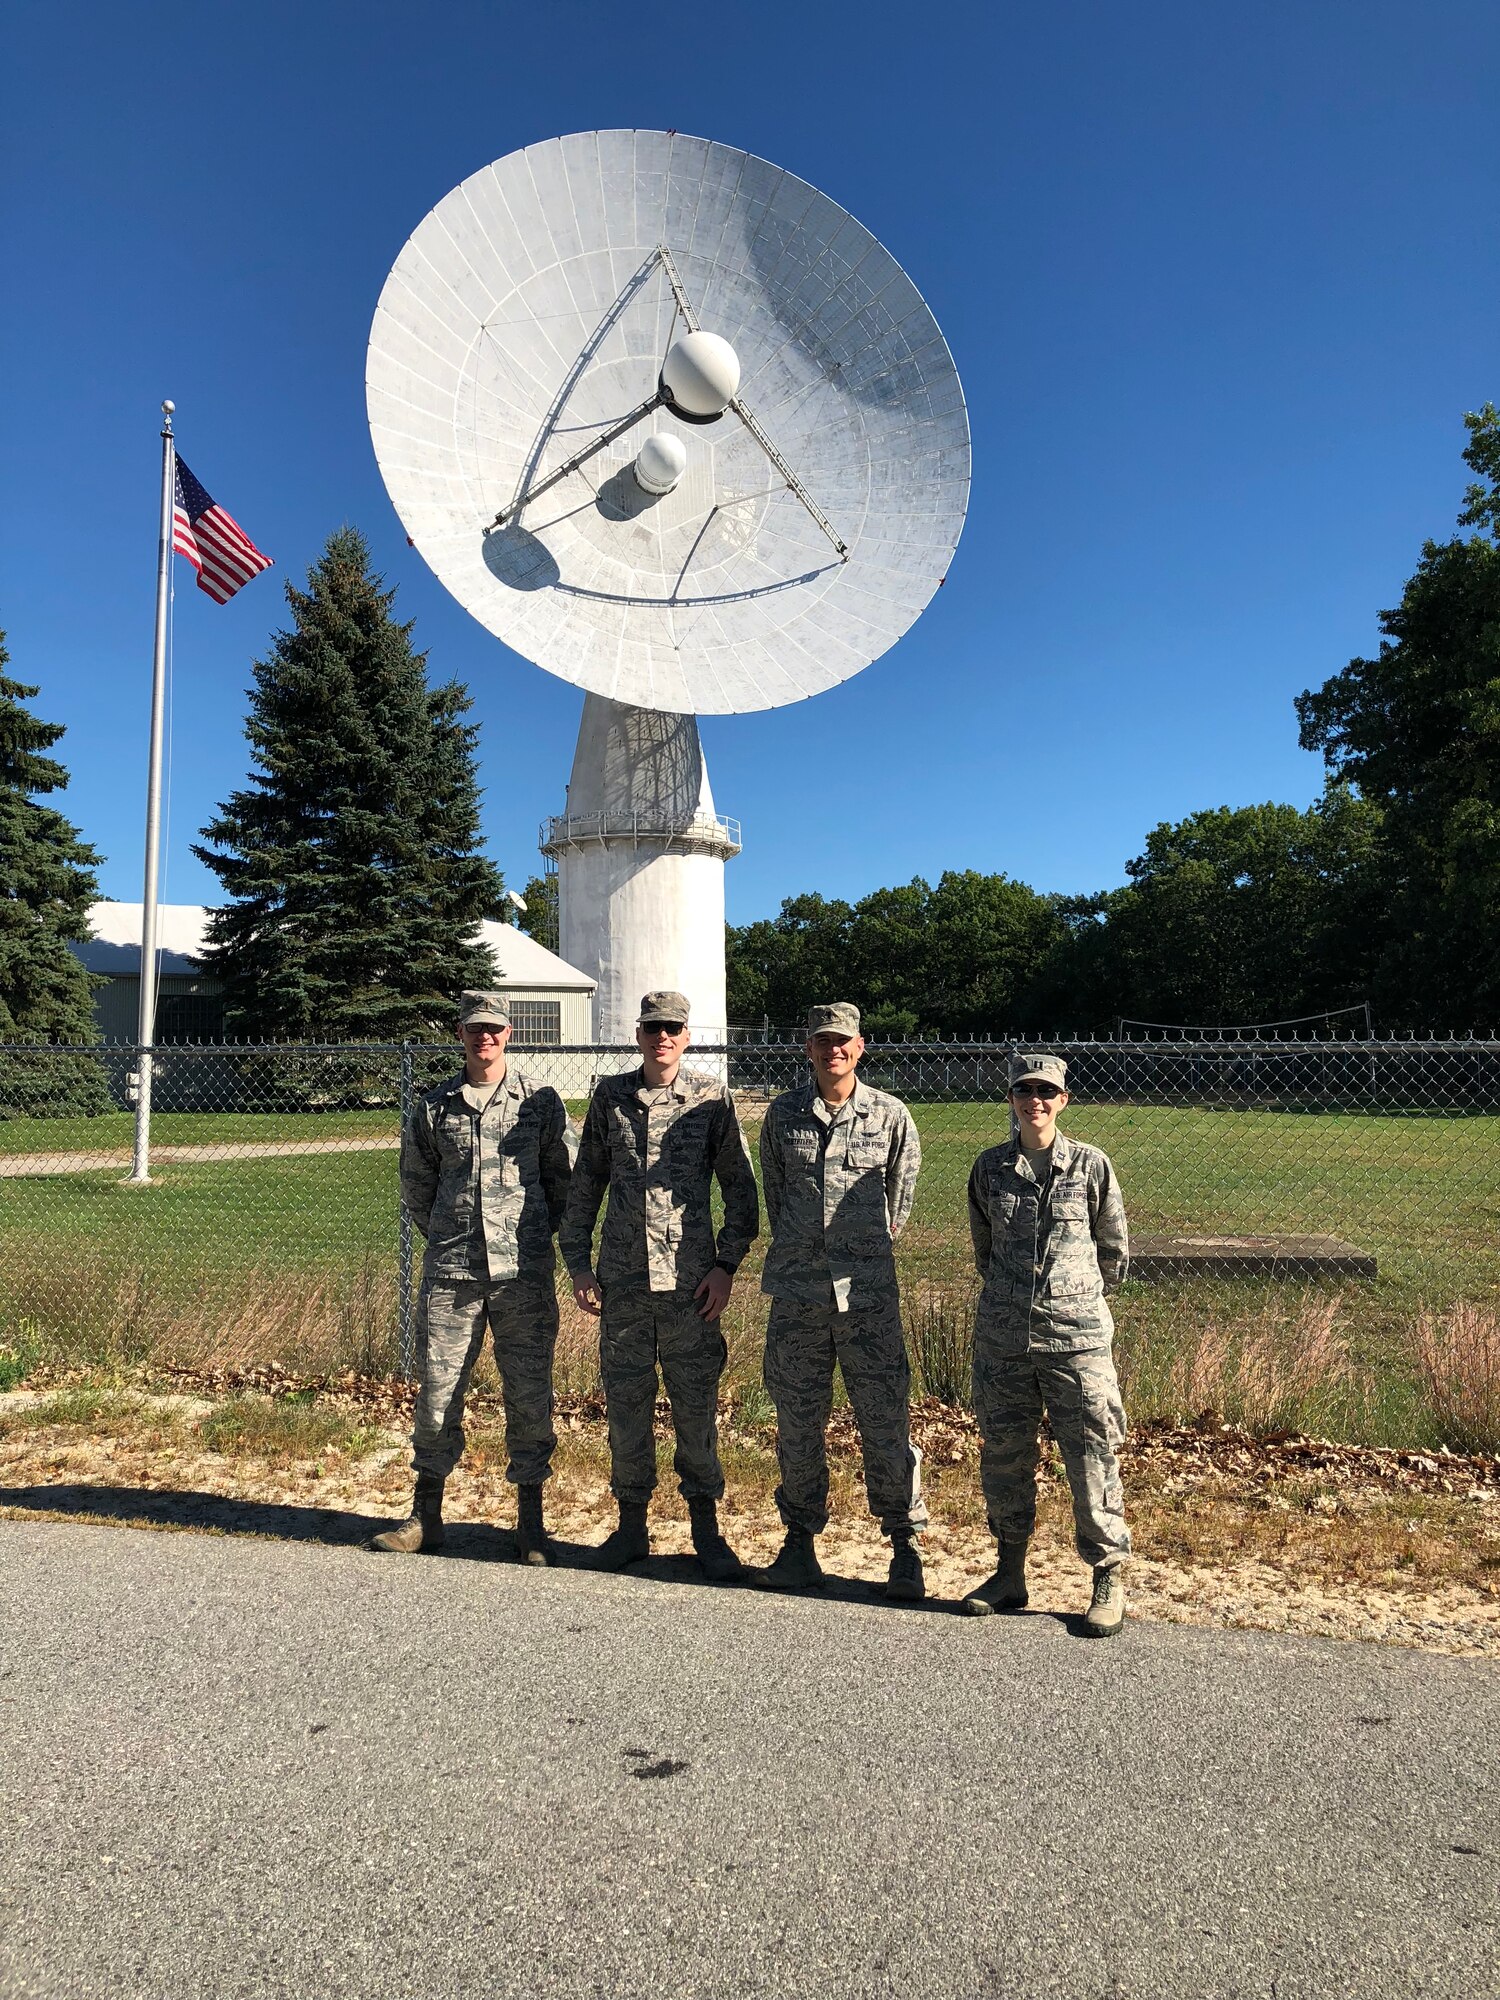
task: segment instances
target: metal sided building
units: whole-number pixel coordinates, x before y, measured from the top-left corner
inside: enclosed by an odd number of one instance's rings
[[[510,999],[515,1049],[592,1044],[591,1019],[595,982],[522,931],[488,920],[479,927],[496,960],[499,987]],[[218,981],[201,969],[200,960],[208,912],[200,906],[160,905],[158,912],[161,965],[156,1036],[160,1043],[214,1041],[223,1037],[222,991]],[[142,904],[99,901],[89,912],[94,938],[70,947],[88,969],[106,979],[94,997],[94,1012],[102,1039],[110,1043],[135,1043],[138,1022]]]

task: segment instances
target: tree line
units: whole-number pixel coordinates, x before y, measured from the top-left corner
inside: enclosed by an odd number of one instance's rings
[[[958,872],[877,891],[852,904],[809,893],[787,898],[776,917],[729,930],[729,1011],[733,1022],[793,1027],[809,993],[858,995],[879,1036],[1112,1031],[1119,1018],[1207,1026],[1293,1020],[1368,1001],[1379,1029],[1486,1029],[1500,1022],[1500,415],[1489,405],[1465,418],[1470,483],[1457,524],[1472,533],[1427,544],[1397,606],[1378,615],[1383,640],[1374,659],[1359,659],[1295,702],[1301,747],[1323,753],[1328,777],[1323,796],[1306,810],[1283,804],[1209,808],[1151,830],[1122,887],[1084,896],[1042,895],[1004,875]]]
[[[1327,788],[1314,806],[1212,807],[1151,830],[1122,887],[1082,897],[1045,896],[1004,875],[957,870],[846,902],[810,893],[787,898],[776,917],[727,931],[730,1019],[794,1027],[810,994],[857,996],[875,1034],[966,1036],[1112,1027],[1118,1017],[1209,1025],[1287,1019],[1369,1000],[1380,1028],[1491,1028],[1500,1016],[1500,418],[1489,403],[1465,419],[1470,482],[1457,523],[1470,533],[1427,544],[1397,606],[1380,614],[1381,646],[1296,700],[1301,745],[1325,757]],[[218,877],[227,900],[211,914],[206,966],[224,985],[227,1033],[240,1039],[391,1041],[447,1033],[454,992],[495,978],[492,954],[474,939],[480,922],[506,913],[502,875],[483,853],[470,697],[456,681],[435,686],[354,528],[332,535],[302,590],[286,585],[291,621],[253,666],[246,731],[252,759],[247,786],[227,798],[193,850]],[[10,677],[0,633],[0,1041],[93,1041],[92,980],[67,945],[86,939],[101,858],[52,802],[68,775],[52,752],[64,731],[30,711],[39,687]],[[531,878],[523,926],[556,950],[556,879]]]

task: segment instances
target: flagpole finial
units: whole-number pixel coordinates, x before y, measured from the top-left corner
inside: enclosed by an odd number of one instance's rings
[[[165,399],[161,406],[164,418],[164,430],[170,434],[172,428],[172,418],[175,411],[175,403],[169,399]]]

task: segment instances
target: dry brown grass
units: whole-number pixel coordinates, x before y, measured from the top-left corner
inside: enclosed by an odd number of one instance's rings
[[[26,1310],[15,1320],[19,1335],[42,1357],[53,1345],[41,1330],[74,1322],[78,1328],[55,1358],[107,1370],[151,1363],[170,1368],[234,1368],[274,1362],[305,1373],[385,1374],[396,1367],[397,1276],[386,1260],[367,1259],[339,1273],[272,1266],[205,1275],[196,1291],[160,1284],[145,1265],[123,1269],[102,1252],[40,1267],[28,1274]],[[79,1299],[89,1302],[80,1316]]]
[[[1179,1421],[1213,1418],[1261,1435],[1294,1430],[1315,1435],[1356,1436],[1362,1434],[1374,1387],[1369,1371],[1354,1361],[1342,1319],[1343,1295],[1299,1292],[1284,1303],[1271,1301],[1250,1317],[1230,1322],[1211,1315],[1182,1330],[1176,1341],[1121,1355],[1127,1405],[1139,1414]]]
[[[1500,1309],[1470,1303],[1390,1324],[1372,1341],[1364,1295],[1289,1286],[1245,1295],[1157,1300],[1150,1318],[1122,1310],[1117,1355],[1131,1417],[1178,1420],[1210,1413],[1258,1433],[1294,1430],[1364,1442],[1500,1450]],[[24,1383],[38,1367],[79,1367],[116,1381],[137,1371],[252,1369],[274,1363],[304,1378],[397,1373],[397,1275],[390,1260],[369,1257],[342,1270],[259,1266],[237,1271],[205,1269],[194,1285],[173,1284],[141,1263],[122,1270],[104,1250],[80,1247],[0,1286],[0,1389]],[[915,1392],[959,1408],[967,1402],[972,1348],[972,1282],[935,1276],[911,1276],[905,1294]],[[752,1269],[737,1284],[722,1324],[729,1351],[723,1394],[743,1424],[752,1429],[772,1419],[760,1374],[766,1306]],[[598,1396],[598,1322],[578,1310],[564,1281],[555,1383],[561,1396]],[[476,1386],[496,1388],[492,1363],[485,1360]]]
[[[1423,1312],[1412,1329],[1415,1361],[1431,1407],[1441,1428],[1443,1441],[1456,1450],[1500,1454],[1500,1311],[1492,1306],[1462,1302],[1442,1312]]]
[[[953,1407],[968,1407],[972,1391],[973,1351],[973,1300],[970,1288],[960,1293],[940,1287],[928,1285],[913,1288],[906,1305],[906,1322],[913,1363],[913,1392]]]

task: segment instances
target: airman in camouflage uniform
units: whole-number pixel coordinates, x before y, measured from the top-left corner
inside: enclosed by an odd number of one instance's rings
[[[616,1570],[649,1555],[648,1504],[657,1481],[653,1419],[659,1366],[672,1412],[675,1440],[674,1468],[690,1513],[695,1550],[710,1581],[732,1581],[742,1567],[718,1529],[717,1506],[725,1487],[717,1450],[716,1401],[728,1350],[718,1325],[738,1268],[759,1230],[759,1199],[749,1154],[729,1092],[719,1081],[680,1068],[688,1039],[689,1002],[678,992],[660,991],[644,996],[637,1031],[643,1064],[626,1074],[601,1078],[592,1094],[559,1243],[581,1308],[601,1315],[601,1361],[619,1525],[597,1552],[598,1566]],[[716,1177],[723,1196],[724,1222],[715,1239],[710,1189]],[[608,1192],[596,1271],[592,1247],[595,1221]]]
[[[1113,1319],[1105,1297],[1122,1283],[1129,1267],[1126,1216],[1112,1165],[1105,1153],[1059,1134],[1056,1116],[1067,1105],[1066,1064],[1056,1055],[1014,1057],[1008,1080],[1018,1136],[979,1155],[969,1181],[968,1204],[976,1264],[984,1282],[975,1321],[973,1395],[981,1436],[981,1482],[1000,1557],[996,1572],[963,1601],[976,1614],[1025,1608],[1025,1550],[1034,1529],[1040,1422],[1047,1412],[1071,1487],[1078,1552],[1094,1569],[1094,1589],[1084,1628],[1094,1637],[1118,1632],[1125,1603],[1121,1566],[1131,1553],[1116,1449],[1125,1433],[1125,1418],[1111,1352]]]
[[[555,1447],[552,1376],[559,1322],[553,1240],[565,1204],[576,1137],[558,1092],[520,1073],[504,1055],[511,1028],[505,995],[466,990],[458,1011],[465,1070],[420,1097],[403,1129],[400,1168],[402,1199],[426,1243],[418,1316],[417,1359],[419,1382],[413,1436],[416,1489],[411,1518],[373,1540],[379,1550],[409,1553],[442,1545],[442,1490],[464,1448],[463,1412],[468,1385],[489,1325],[501,1378],[509,1460],[506,1477],[518,1487],[518,1537],[525,1560],[538,1565],[548,1560],[541,1493]]]
[[[915,1535],[928,1521],[909,1432],[910,1379],[892,1245],[911,1211],[920,1161],[920,1143],[910,1114],[897,1098],[862,1084],[854,1072],[864,1046],[857,1007],[837,1002],[809,1010],[806,1047],[814,1078],[774,1100],[763,1123],[759,1155],[772,1238],[761,1287],[772,1299],[765,1349],[765,1383],[777,1411],[780,1482],[775,1501],[788,1531],[783,1550],[758,1580],[766,1588],[800,1588],[822,1581],[813,1541],[828,1519],[827,1421],[831,1413],[834,1367],[839,1366],[860,1434],[869,1504],[894,1546],[887,1594],[914,1601],[925,1593]]]

